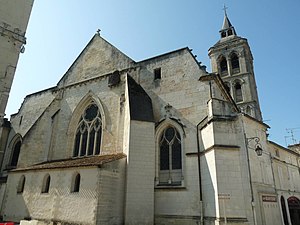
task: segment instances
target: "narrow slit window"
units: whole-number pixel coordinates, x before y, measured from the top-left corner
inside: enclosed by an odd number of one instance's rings
[[[19,194],[23,193],[25,185],[25,182],[26,180],[24,175],[22,175],[19,181],[17,189],[17,193]]]
[[[158,69],[154,69],[154,80],[160,80],[161,78],[161,68],[156,68]]]
[[[79,192],[80,188],[80,182],[81,178],[80,174],[76,174],[73,180],[71,191],[71,192],[75,193],[73,192]]]
[[[49,193],[50,185],[50,175],[49,174],[45,176],[43,182],[42,190],[41,193]]]

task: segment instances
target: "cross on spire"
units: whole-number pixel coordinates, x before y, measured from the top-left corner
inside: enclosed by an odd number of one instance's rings
[[[225,3],[223,8],[225,15],[226,17],[227,15],[227,11],[228,7],[226,7]]]

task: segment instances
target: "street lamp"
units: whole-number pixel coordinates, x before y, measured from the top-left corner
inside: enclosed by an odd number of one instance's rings
[[[253,139],[256,143],[255,145],[255,149],[254,149],[257,155],[258,156],[262,156],[262,154],[263,150],[260,143],[259,144],[260,140],[258,137],[249,137],[251,138],[246,138],[247,140],[247,144],[250,149],[249,144]]]

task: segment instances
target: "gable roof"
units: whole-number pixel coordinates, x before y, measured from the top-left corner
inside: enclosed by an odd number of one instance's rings
[[[57,85],[59,87],[67,85],[73,83],[92,78],[103,74],[107,74],[112,72],[116,70],[122,70],[131,67],[136,62],[123,53],[118,49],[103,38],[99,34],[95,34],[86,46],[72,64],[67,71],[59,81]]]

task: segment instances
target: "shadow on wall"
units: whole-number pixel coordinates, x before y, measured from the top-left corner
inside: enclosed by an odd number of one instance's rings
[[[215,224],[215,219],[220,215],[217,215],[217,208],[216,203],[217,199],[215,198],[216,192],[215,188],[216,188],[217,183],[216,176],[216,169],[214,152],[210,151],[203,154],[200,153],[200,159],[201,177],[202,199],[203,209],[203,213],[204,221],[206,221],[205,224]],[[205,149],[204,148],[203,138],[199,131],[199,142],[200,152],[204,153],[203,152]]]
[[[25,176],[17,175],[13,176],[9,176],[7,181],[6,188],[2,204],[1,213],[1,215],[3,219],[3,221],[11,221],[19,223],[21,219],[30,219],[30,216],[29,211],[27,207],[26,201],[26,197],[28,193],[28,189],[27,191],[25,185],[26,184],[26,180]]]

